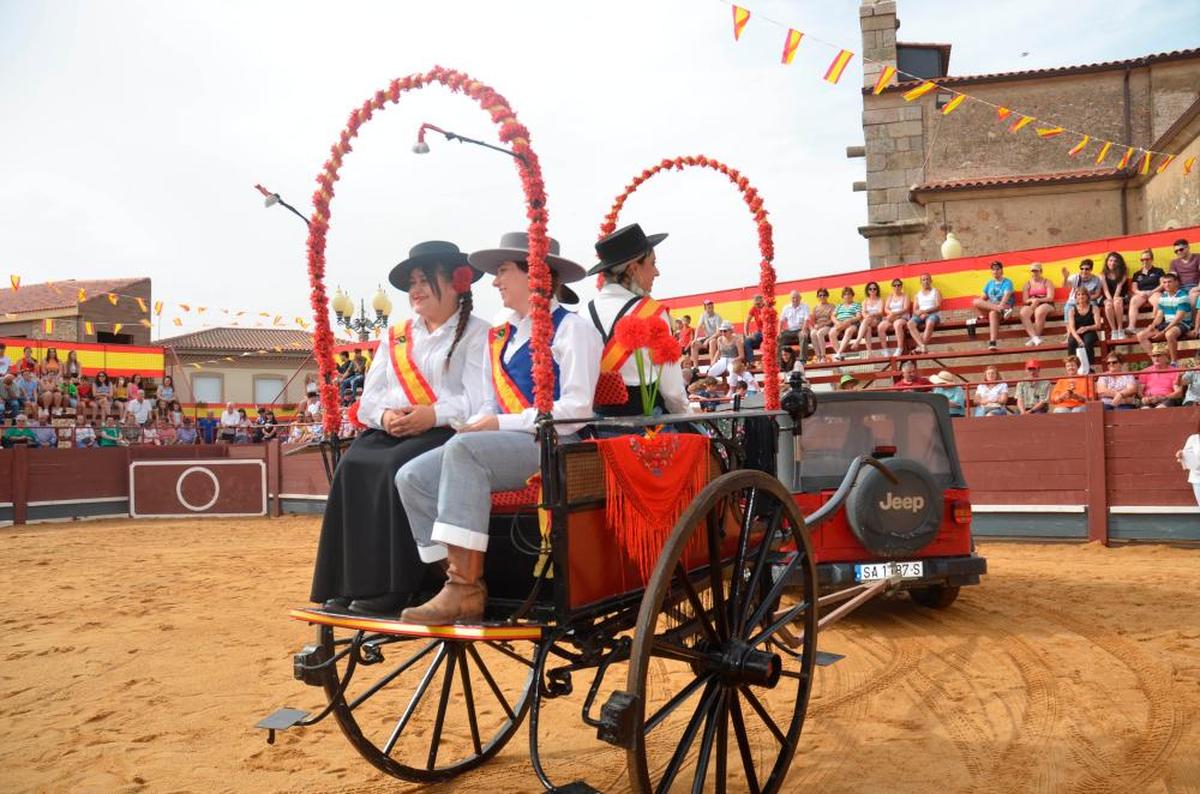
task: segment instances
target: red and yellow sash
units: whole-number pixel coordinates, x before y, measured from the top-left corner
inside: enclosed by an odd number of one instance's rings
[[[633,349],[626,347],[619,342],[614,328],[610,331],[611,335],[607,342],[603,351],[600,368],[601,373],[616,372],[622,367],[633,353]],[[665,309],[662,304],[650,297],[645,297],[630,311],[624,315],[642,319],[661,315]]]
[[[412,406],[425,405],[433,405],[436,401],[436,394],[420,371],[412,357],[411,342],[412,321],[410,320],[405,324],[402,334],[397,338],[393,329],[389,327],[389,342],[392,364],[401,386]]]
[[[505,413],[518,413],[530,407],[531,403],[511,377],[504,365],[503,354],[506,346],[515,330],[510,324],[490,328],[488,338],[494,388],[499,405]]]

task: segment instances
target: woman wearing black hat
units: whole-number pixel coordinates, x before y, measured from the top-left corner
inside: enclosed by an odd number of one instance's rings
[[[649,317],[660,316],[670,329],[670,318],[665,308],[649,295],[658,273],[654,248],[669,235],[665,233],[646,235],[636,222],[614,232],[596,242],[595,247],[600,262],[590,270],[588,275],[602,274],[604,283],[597,297],[588,303],[588,314],[605,343],[601,364],[601,383],[595,408],[597,413],[608,416],[636,415],[642,412],[638,367],[632,351],[621,345],[614,331],[618,322],[626,316]],[[679,361],[674,361],[663,366],[660,377],[657,407],[668,413],[688,412],[689,403]],[[610,391],[625,389],[624,400],[615,399]]]
[[[487,323],[472,315],[471,284],[481,276],[453,243],[430,241],[412,247],[409,258],[394,267],[388,278],[393,286],[407,293],[414,318],[389,327],[376,353],[376,365],[368,369],[357,418],[369,428],[357,438],[338,463],[326,506],[310,597],[315,602],[361,614],[393,614],[407,605],[412,595],[441,581],[421,561],[393,479],[402,464],[444,443],[454,434],[450,425],[471,416],[481,398],[472,395],[475,378],[463,375],[483,369]]]

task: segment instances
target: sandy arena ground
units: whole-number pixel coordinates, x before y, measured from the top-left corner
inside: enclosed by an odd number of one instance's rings
[[[993,791],[1200,792],[1200,550],[1148,546],[1105,549],[1097,546],[983,543],[993,573],[945,612],[929,612],[902,598],[869,606],[820,637],[821,649],[846,654],[846,660],[820,671],[788,790],[923,792]],[[0,577],[6,589],[0,690],[0,791],[412,791],[363,763],[332,721],[284,736],[271,748],[252,725],[280,705],[316,708],[321,694],[291,679],[291,654],[311,638],[310,629],[285,617],[287,607],[304,603],[318,522],[309,516],[271,521],[108,521],[0,530]],[[622,788],[623,753],[598,742],[577,720],[585,682],[576,677],[576,694],[543,717],[550,773],[565,782],[582,775],[599,788]],[[499,792],[539,790],[527,762],[527,733],[523,730],[490,765],[430,791]]]

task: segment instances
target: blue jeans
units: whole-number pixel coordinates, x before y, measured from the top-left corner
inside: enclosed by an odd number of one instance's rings
[[[753,360],[754,351],[761,346],[762,340],[762,332],[757,332],[753,334],[749,334],[744,337],[744,358],[748,367]]]
[[[974,416],[978,417],[987,416],[1003,416],[1008,414],[1006,409],[998,407],[984,408],[983,406],[979,406],[974,409]]]

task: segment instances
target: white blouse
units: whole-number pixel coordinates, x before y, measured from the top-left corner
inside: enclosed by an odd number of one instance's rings
[[[476,392],[473,400],[465,384],[465,374],[486,368],[486,347],[487,323],[472,314],[447,368],[446,359],[458,326],[459,319],[457,315],[431,333],[421,317],[413,317],[410,345],[414,362],[436,395],[434,406],[437,427],[449,425],[452,419],[463,421],[476,410],[482,401],[482,395]],[[412,405],[399,381],[388,345],[389,334],[384,332],[365,379],[358,414],[359,421],[371,428],[382,429],[382,417],[385,410],[405,408]],[[394,327],[397,333],[403,333],[402,323]]]

